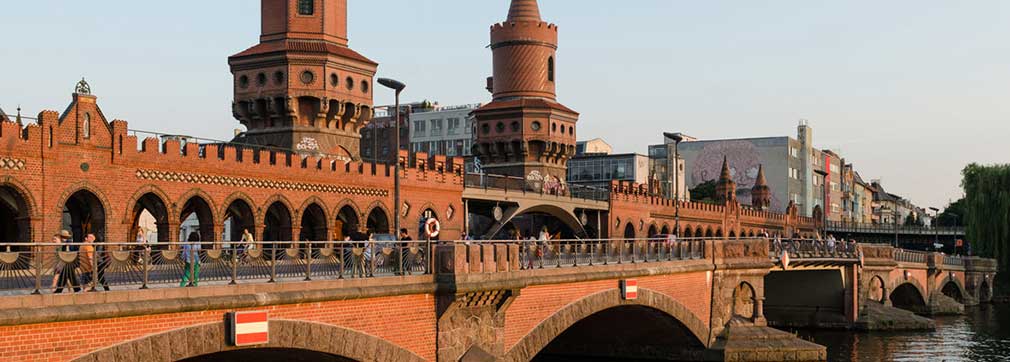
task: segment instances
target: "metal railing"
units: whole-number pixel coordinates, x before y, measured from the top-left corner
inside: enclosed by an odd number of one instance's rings
[[[895,249],[894,255],[896,261],[900,262],[911,263],[915,263],[926,264],[928,259],[929,253],[926,252],[914,251],[903,249]]]
[[[784,240],[778,239],[774,239],[769,241],[769,257],[774,260],[778,260],[782,258],[784,252],[788,252],[791,259],[824,259],[828,258],[837,259],[858,259],[857,243],[837,240],[790,239]]]
[[[545,195],[551,195],[597,201],[609,201],[610,193],[609,188],[605,188],[571,184],[560,182],[551,183],[550,181],[538,180],[529,180],[519,177],[501,175],[466,173],[465,178],[465,187],[488,190],[498,190]]]
[[[886,234],[892,234],[896,231],[900,234],[933,235],[937,234],[946,236],[953,235],[965,235],[965,228],[961,227],[932,227],[901,225],[887,224],[876,224],[830,221],[826,223],[826,229],[830,232],[865,233]]]
[[[368,242],[278,242],[232,243],[228,248],[217,242],[140,244],[133,243],[67,244],[38,243],[0,244],[0,275],[0,294],[34,294],[117,288],[144,289],[158,287],[185,287],[203,284],[230,284],[324,279],[373,278],[425,274],[431,271],[431,244],[427,242],[372,241]]]
[[[622,239],[600,240],[553,240],[545,241],[529,240],[497,241],[478,241],[458,242],[470,246],[506,246],[502,248],[493,247],[480,249],[480,257],[474,260],[467,254],[467,264],[482,263],[486,260],[496,262],[501,261],[518,266],[519,270],[524,270],[618,264],[692,260],[706,259],[705,246],[706,239]],[[498,255],[503,251],[507,255]]]

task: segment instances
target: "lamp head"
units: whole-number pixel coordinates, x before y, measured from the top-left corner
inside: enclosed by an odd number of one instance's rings
[[[398,92],[402,91],[406,86],[405,84],[399,81],[393,79],[387,78],[378,78],[378,82],[382,85],[386,87],[394,90]]]

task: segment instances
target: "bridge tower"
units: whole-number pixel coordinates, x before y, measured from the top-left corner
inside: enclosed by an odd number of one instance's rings
[[[372,118],[372,81],[378,64],[349,48],[347,30],[347,0],[261,0],[261,30],[260,43],[229,58],[229,64],[234,77],[233,115],[248,130],[236,135],[236,142],[293,149],[300,152],[323,154],[350,160],[359,160],[360,131]]]
[[[537,0],[512,0],[506,21],[491,26],[491,47],[493,54],[493,76],[488,79],[487,88],[493,95],[493,101],[473,112],[476,118],[475,131],[478,139],[472,151],[482,162],[487,173],[535,179],[549,177],[563,182],[566,178],[567,160],[575,154],[577,113],[556,101],[558,26],[542,21]]]

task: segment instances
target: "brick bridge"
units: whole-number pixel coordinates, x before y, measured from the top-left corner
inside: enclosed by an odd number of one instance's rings
[[[70,294],[32,294],[31,280],[52,280],[49,273],[18,273],[15,263],[29,270],[53,258],[46,250],[2,253],[5,296],[0,297],[0,356],[9,360],[70,361],[178,361],[193,358],[266,358],[270,352],[313,353],[335,360],[382,361],[529,360],[539,355],[654,357],[695,360],[824,360],[825,349],[765,326],[779,317],[766,313],[784,305],[776,303],[813,293],[802,303],[820,303],[823,310],[841,312],[849,323],[855,323],[866,304],[889,304],[923,313],[937,312],[933,301],[944,294],[970,305],[990,299],[995,266],[992,260],[915,253],[874,245],[823,247],[811,242],[779,243],[761,239],[689,239],[681,240],[574,241],[540,245],[511,242],[487,242],[476,244],[375,244],[365,249],[377,251],[374,258],[357,258],[364,245],[332,243],[280,251],[271,263],[265,260],[275,246],[263,243],[258,249],[223,251],[212,246],[200,251],[205,279],[199,288],[179,288],[179,252],[172,250],[108,250],[109,265],[104,273],[114,291]],[[259,347],[229,347],[226,342],[225,312],[260,309],[270,312],[270,343]],[[626,301],[619,284],[637,280],[638,298]],[[144,274],[142,291],[126,265],[139,265]],[[259,262],[270,264],[269,271],[255,269]],[[27,280],[28,287],[19,289],[18,277]],[[68,261],[67,252],[55,258]]]

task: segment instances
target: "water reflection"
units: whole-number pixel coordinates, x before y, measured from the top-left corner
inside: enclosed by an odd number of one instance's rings
[[[799,331],[801,336],[828,347],[829,361],[931,361],[940,362],[1010,361],[1010,306],[1004,305],[972,307],[965,316],[937,318],[937,330],[933,332],[899,333],[860,333],[829,331]]]

